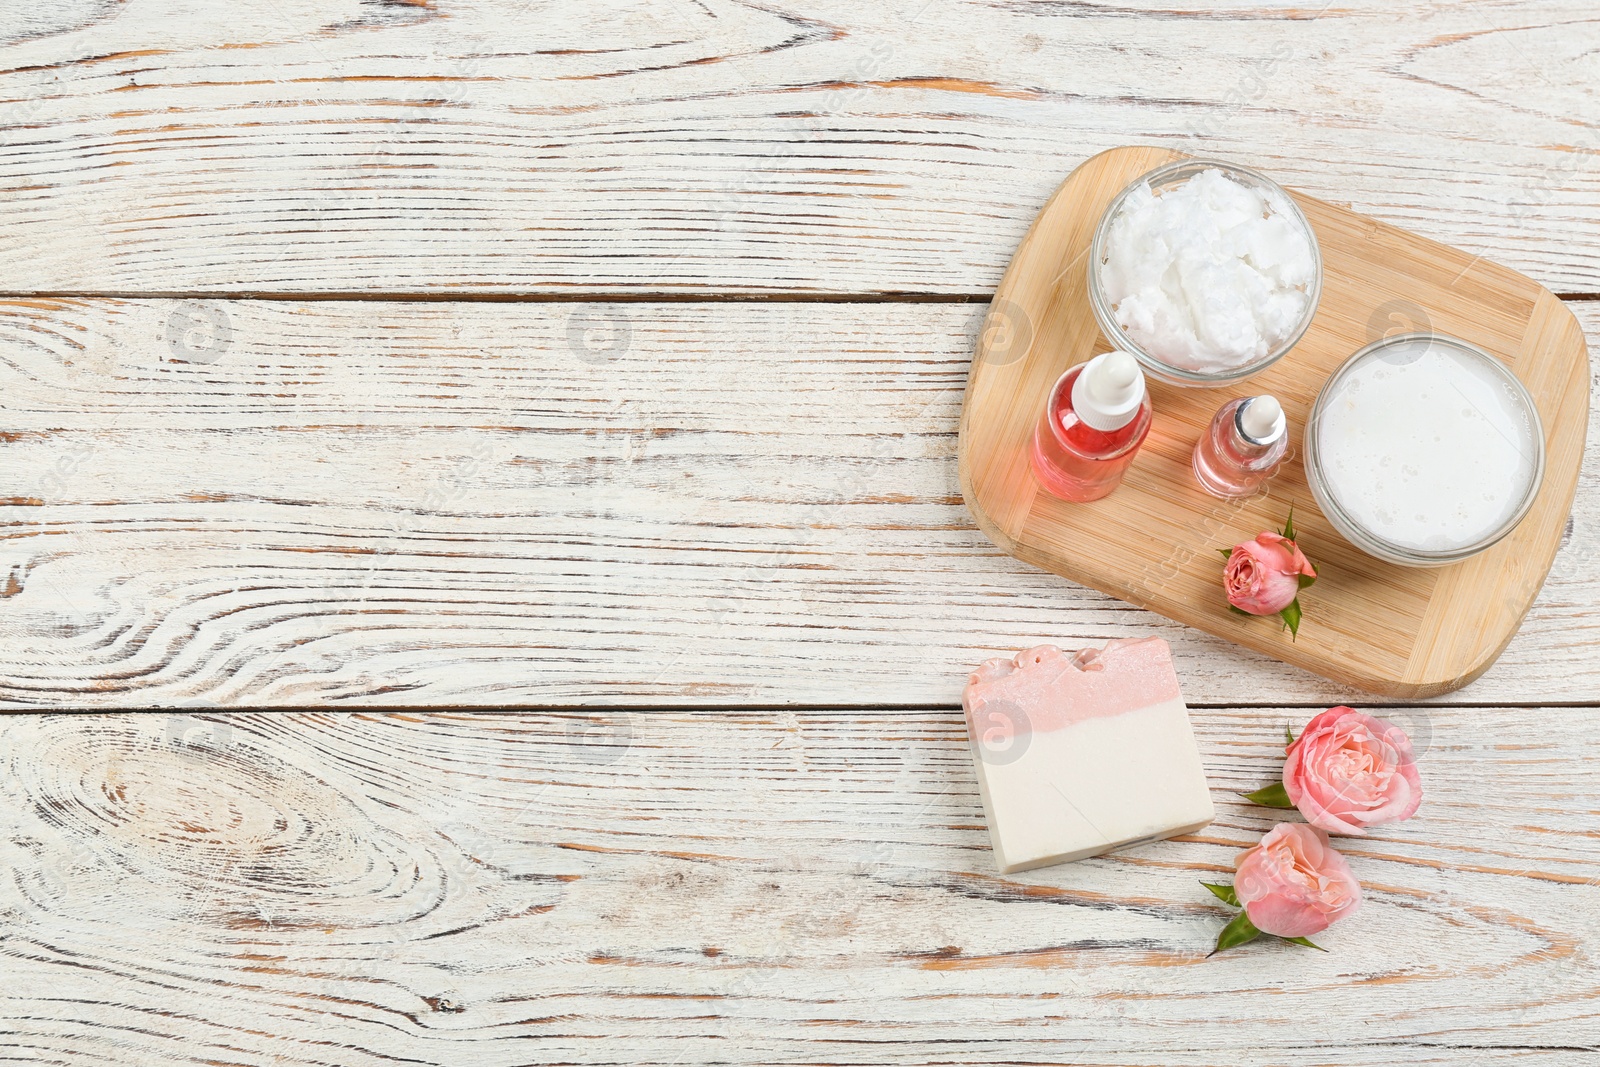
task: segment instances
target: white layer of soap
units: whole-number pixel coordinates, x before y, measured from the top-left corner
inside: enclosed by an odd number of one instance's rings
[[[989,660],[971,674],[964,698],[980,788],[997,865],[1005,873],[1065,862],[1199,829],[1211,821],[1214,809],[1167,646],[1160,638],[1120,641],[1070,657],[1053,646],[1040,646],[1007,659]]]
[[[1249,188],[1210,168],[1156,197],[1147,183],[1131,192],[1109,227],[1101,273],[1102,287],[1113,308],[1116,321],[1139,346],[1170,365],[1197,372],[1225,372],[1259,360],[1292,336],[1308,306],[1316,265],[1310,241],[1288,206],[1277,194]]]
[[[1353,520],[1383,540],[1412,550],[1439,551],[1468,547],[1491,535],[1519,509],[1537,466],[1536,432],[1517,393],[1491,368],[1455,348],[1418,340],[1394,344],[1353,365],[1335,384],[1315,429],[1324,485]]]

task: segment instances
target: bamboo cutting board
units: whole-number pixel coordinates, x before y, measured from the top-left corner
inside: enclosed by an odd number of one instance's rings
[[[1577,320],[1550,291],[1515,271],[1322,201],[1293,193],[1318,235],[1325,271],[1319,310],[1300,344],[1270,369],[1238,386],[1189,390],[1149,381],[1156,415],[1151,432],[1118,493],[1089,505],[1062,502],[1037,487],[1028,461],[1031,436],[1051,385],[1064,370],[1110,347],[1098,330],[1087,299],[1087,252],[1103,210],[1127,182],[1183,154],[1152,147],[1125,147],[1099,154],[1076,169],[1050,200],[1020,245],[997,291],[974,358],[960,424],[960,480],[967,504],[981,528],[1006,552],[1057,574],[1337,681],[1390,697],[1417,698],[1448,692],[1474,680],[1493,663],[1521,624],[1554,559],[1572,503],[1584,446],[1588,408],[1588,360]],[[1533,393],[1546,430],[1547,470],[1533,510],[1508,538],[1476,557],[1441,569],[1404,568],[1367,556],[1334,531],[1319,511],[1300,466],[1301,432],[1317,393],[1329,374],[1356,350],[1384,334],[1431,328],[1473,342],[1505,361]],[[1224,399],[1266,392],[1280,398],[1290,423],[1291,455],[1263,494],[1241,501],[1221,501],[1200,490],[1189,468],[1192,445]],[[1273,618],[1243,618],[1229,611],[1221,590],[1221,549],[1281,525],[1292,504],[1300,543],[1319,570],[1319,582],[1301,595],[1305,614],[1297,641]]]

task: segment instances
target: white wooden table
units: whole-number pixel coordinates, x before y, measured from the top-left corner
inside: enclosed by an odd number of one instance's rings
[[[1060,178],[1095,151],[1137,141],[1217,154],[1266,169],[1291,185],[1519,268],[1568,298],[1592,338],[1600,338],[1600,31],[1593,0],[1166,5],[1104,0],[0,0],[0,709],[0,836],[0,1063],[490,1067],[579,1063],[1570,1064],[1600,1048],[1600,611],[1600,466],[1588,465],[1557,567],[1519,637],[1480,683],[1420,707],[1384,708],[1418,737],[1428,797],[1418,818],[1343,848],[1368,891],[1364,911],[1326,934],[1327,955],[1271,944],[1204,959],[1226,912],[1201,888],[1274,820],[1233,797],[1276,773],[1284,725],[1362,696],[1028,568],[989,546],[962,508],[953,461],[961,391],[986,302],[1018,239]],[[1219,809],[1204,834],[1021,877],[993,872],[957,703],[966,669],[996,651],[1151,633],[1173,643]]]

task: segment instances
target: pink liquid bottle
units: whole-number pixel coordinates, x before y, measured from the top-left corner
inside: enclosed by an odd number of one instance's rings
[[[1149,430],[1152,419],[1152,407],[1143,376],[1134,358],[1124,351],[1106,352],[1066,372],[1054,385],[1034,436],[1031,465],[1040,484],[1056,497],[1073,502],[1087,502],[1107,496],[1117,488]]]
[[[1193,454],[1193,470],[1200,485],[1216,497],[1233,498],[1252,495],[1275,473],[1287,453],[1288,439],[1285,416],[1278,401],[1269,394],[1251,398],[1238,398],[1224,404],[1196,444]]]

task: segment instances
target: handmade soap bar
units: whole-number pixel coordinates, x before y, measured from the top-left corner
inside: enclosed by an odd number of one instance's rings
[[[998,866],[1005,873],[1074,860],[1199,829],[1210,823],[1215,814],[1169,650],[1161,638],[1118,640],[1070,655],[1049,644],[984,663],[971,674],[963,698],[982,799]]]

